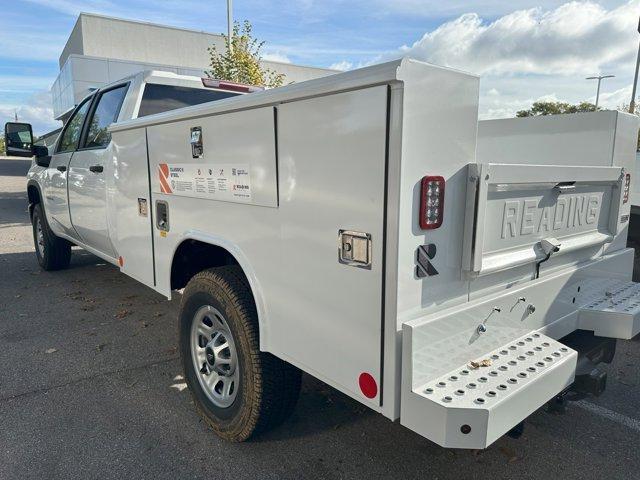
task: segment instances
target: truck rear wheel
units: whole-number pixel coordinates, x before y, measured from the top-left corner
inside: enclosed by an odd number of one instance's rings
[[[41,204],[36,204],[33,210],[32,219],[33,234],[35,250],[39,265],[45,270],[49,271],[67,268],[70,262],[71,252],[71,245],[67,240],[57,237],[51,230],[48,224],[43,210]]]
[[[286,419],[295,407],[300,389],[301,374],[298,369],[270,354],[260,351],[257,314],[252,294],[239,267],[225,266],[205,270],[195,275],[188,283],[183,294],[179,316],[179,330],[181,355],[186,382],[199,412],[218,435],[229,441],[240,442],[276,426]]]

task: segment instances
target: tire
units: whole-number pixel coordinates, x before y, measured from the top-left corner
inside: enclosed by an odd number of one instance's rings
[[[179,316],[179,340],[184,376],[198,411],[219,437],[229,441],[239,442],[245,441],[282,423],[294,410],[300,392],[301,374],[298,369],[270,354],[260,351],[257,313],[252,294],[241,269],[236,266],[225,266],[205,270],[195,275],[188,283],[183,294]]]
[[[71,244],[67,240],[57,237],[51,230],[48,224],[43,210],[41,204],[36,204],[33,210],[32,217],[32,224],[34,243],[37,260],[42,269],[49,271],[58,270],[67,268],[70,262],[71,254]]]

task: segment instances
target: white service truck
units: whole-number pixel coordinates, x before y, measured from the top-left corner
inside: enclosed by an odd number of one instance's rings
[[[607,378],[595,366],[612,360],[616,339],[630,339],[640,331],[640,287],[631,281],[633,251],[625,246],[630,210],[629,193],[638,127],[637,117],[611,111],[573,115],[478,122],[479,78],[466,73],[405,59],[270,90],[240,96],[241,85],[219,85],[211,91],[233,97],[142,117],[148,83],[142,77],[99,89],[75,109],[50,156],[38,149],[27,179],[37,259],[45,270],[67,267],[72,243],[94,253],[135,279],[168,297],[183,289],[179,320],[179,343],[186,381],[201,414],[222,438],[240,442],[283,421],[294,407],[300,386],[300,371],[307,372],[383,415],[446,447],[485,448],[536,410],[572,389],[599,394]]]

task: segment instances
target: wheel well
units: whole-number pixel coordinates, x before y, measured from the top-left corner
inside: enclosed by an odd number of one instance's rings
[[[29,208],[29,212],[30,216],[32,215],[34,206],[39,203],[41,203],[40,193],[38,188],[33,185],[29,185],[27,189]]]
[[[236,259],[224,248],[195,240],[186,240],[180,244],[175,253],[173,258],[171,270],[171,289],[174,290],[184,288],[190,279],[199,272],[208,268],[229,265],[239,265]]]

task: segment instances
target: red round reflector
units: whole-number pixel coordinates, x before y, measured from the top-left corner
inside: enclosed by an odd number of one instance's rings
[[[365,397],[370,398],[375,398],[378,392],[378,387],[376,381],[373,376],[368,373],[364,372],[359,375],[359,385],[361,390]]]
[[[124,263],[124,260],[122,256],[119,256],[118,261],[120,267],[123,267]]]

